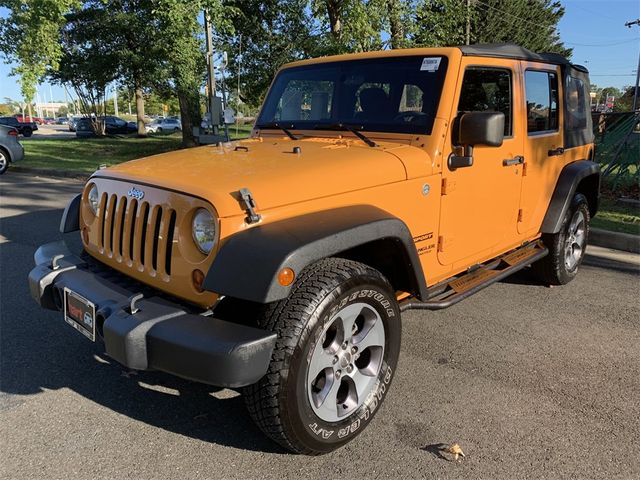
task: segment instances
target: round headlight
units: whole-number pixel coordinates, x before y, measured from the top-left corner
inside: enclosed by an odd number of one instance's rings
[[[99,195],[97,186],[94,184],[91,188],[87,196],[88,203],[94,215],[97,215],[99,204]]]
[[[193,218],[192,225],[192,232],[194,241],[199,250],[203,253],[206,254],[210,253],[214,246],[216,233],[216,226],[214,217],[209,211],[203,208],[199,208],[196,212]]]

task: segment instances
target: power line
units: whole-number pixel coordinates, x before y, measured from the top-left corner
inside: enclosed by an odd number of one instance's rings
[[[640,41],[640,37],[636,39],[628,39],[628,40],[609,43],[595,44],[585,44],[570,42],[562,42],[568,45],[580,46],[597,47],[602,47],[618,45],[634,42],[636,42]]]

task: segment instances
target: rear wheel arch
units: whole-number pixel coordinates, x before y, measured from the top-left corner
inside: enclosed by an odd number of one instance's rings
[[[593,218],[596,214],[598,210],[599,200],[600,178],[600,174],[596,173],[583,178],[577,185],[575,193],[580,193],[586,197],[589,207],[590,217]]]
[[[543,234],[554,234],[559,232],[566,214],[576,193],[582,193],[587,199],[591,216],[594,216],[597,211],[598,205],[600,178],[600,168],[597,163],[587,160],[579,160],[565,166],[557,179],[556,186],[540,229]]]

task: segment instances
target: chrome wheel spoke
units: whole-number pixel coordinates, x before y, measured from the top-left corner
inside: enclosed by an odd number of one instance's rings
[[[347,341],[351,340],[354,331],[354,327],[358,318],[361,314],[363,308],[361,304],[354,304],[345,308],[339,313],[339,317],[342,321],[342,326],[344,334],[344,340]]]
[[[362,333],[359,332],[353,339],[353,343],[357,348],[360,353],[369,347],[374,346],[384,346],[385,338],[384,326],[381,319],[376,318],[376,319],[372,321],[370,325],[366,325],[367,328],[363,329]]]
[[[341,379],[337,378],[332,374],[326,387],[319,392],[314,399],[316,413],[322,418],[328,417],[330,418],[338,416],[338,408],[337,397],[341,382]]]
[[[355,387],[358,404],[361,404],[366,399],[366,395],[370,394],[372,383],[375,383],[375,375],[372,376],[364,374],[362,371],[357,369],[351,377],[353,381]]]
[[[323,370],[332,368],[334,364],[334,354],[323,348],[321,341],[317,344],[309,366],[309,375],[308,377],[312,383]]]

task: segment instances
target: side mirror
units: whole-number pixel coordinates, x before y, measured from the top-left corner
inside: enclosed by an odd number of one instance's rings
[[[501,146],[504,138],[504,130],[505,116],[503,112],[484,111],[482,112],[470,112],[462,114],[459,118],[457,128],[455,132],[454,138],[458,146],[463,147],[463,155],[450,154],[448,161],[448,165],[450,169],[468,167],[473,165],[473,147],[478,145],[493,146]]]

